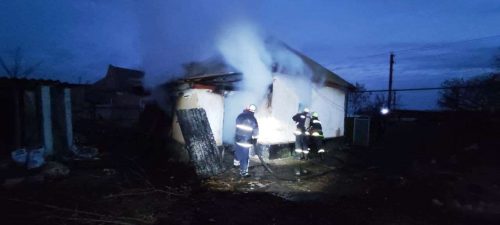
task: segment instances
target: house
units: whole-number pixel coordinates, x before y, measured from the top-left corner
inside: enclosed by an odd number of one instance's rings
[[[296,126],[291,117],[304,107],[308,107],[313,111],[318,112],[322,122],[325,138],[332,138],[344,136],[344,126],[346,91],[354,87],[338,75],[322,66],[308,57],[284,44],[279,44],[280,51],[293,56],[303,68],[297,73],[289,62],[282,62],[279,57],[275,58],[268,69],[272,75],[271,83],[262,82],[253,88],[266,90],[266,94],[258,93],[252,93],[252,89],[247,89],[244,95],[254,95],[240,100],[237,96],[243,92],[245,80],[254,74],[245,74],[224,62],[221,57],[215,57],[202,62],[194,62],[185,65],[186,74],[183,78],[175,81],[177,88],[177,100],[175,104],[175,109],[203,108],[206,112],[217,146],[227,143],[232,144],[236,116],[244,109],[245,105],[252,103],[256,104],[258,109],[256,115],[260,128],[259,143],[269,145],[289,144],[295,141],[294,131]],[[184,143],[183,137],[177,120],[174,115],[171,137],[177,142]],[[256,102],[245,101],[251,99]]]
[[[67,153],[73,145],[72,103],[71,96],[72,88],[78,86],[53,80],[44,80],[13,78],[2,77],[0,80],[0,103],[3,107],[0,111],[0,150],[1,158],[9,157],[10,152],[19,149],[35,149],[44,148],[45,156],[56,156]]]
[[[92,105],[93,111],[93,116],[99,119],[115,122],[120,125],[129,126],[137,121],[143,108],[143,100],[145,95],[147,95],[143,85],[144,73],[145,72],[109,65],[107,73],[105,77],[86,88],[85,99]]]

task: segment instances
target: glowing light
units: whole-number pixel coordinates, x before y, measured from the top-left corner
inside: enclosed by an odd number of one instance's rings
[[[389,113],[390,111],[388,108],[384,107],[382,109],[381,107],[381,112],[380,110],[381,114],[385,115]]]
[[[267,114],[260,112],[262,114],[256,114],[256,117],[259,124],[259,136],[258,143],[263,144],[268,144],[287,143],[291,142],[295,140],[294,132],[295,128],[292,124],[286,123],[292,120],[286,121],[281,121]]]

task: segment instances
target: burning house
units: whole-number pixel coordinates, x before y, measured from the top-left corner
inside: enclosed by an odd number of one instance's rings
[[[309,107],[313,111],[319,113],[322,122],[325,138],[332,138],[344,136],[344,126],[346,91],[353,86],[338,75],[322,66],[308,57],[280,42],[278,44],[274,43],[266,43],[270,58],[262,68],[249,70],[230,63],[225,56],[212,58],[206,61],[189,63],[185,65],[186,74],[184,78],[175,81],[177,89],[177,99],[174,110],[198,108],[204,108],[216,143],[219,147],[225,143],[232,144],[235,127],[235,117],[249,104],[256,104],[258,109],[256,115],[260,128],[259,143],[267,145],[285,145],[295,141],[294,131],[295,123],[291,120],[292,116],[305,107]],[[172,137],[176,142],[184,143],[183,137],[177,117],[173,117]],[[265,79],[257,78],[267,72]]]

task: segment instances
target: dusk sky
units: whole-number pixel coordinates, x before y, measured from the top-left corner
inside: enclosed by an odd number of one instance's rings
[[[189,61],[206,59],[216,53],[215,40],[219,32],[229,23],[236,21],[244,21],[257,27],[267,35],[279,39],[350,81],[364,83],[368,89],[384,89],[387,85],[389,52],[394,51],[396,56],[394,75],[394,88],[436,87],[445,79],[453,77],[465,77],[492,72],[494,54],[500,54],[500,0],[449,0],[433,1],[413,0],[307,1],[274,0],[268,1],[156,1],[98,0],[78,1],[56,0],[1,0],[0,7],[0,55],[8,59],[8,54],[17,47],[22,47],[27,63],[42,61],[41,67],[32,77],[58,79],[70,82],[94,82],[105,74],[108,64],[144,70],[149,85],[165,81],[170,77],[181,74],[181,64]],[[420,93],[421,97],[403,95],[403,106],[410,108],[433,108],[433,93]]]

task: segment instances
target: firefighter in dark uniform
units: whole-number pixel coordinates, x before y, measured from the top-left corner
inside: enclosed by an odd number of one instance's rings
[[[295,146],[295,151],[296,155],[302,159],[306,159],[309,152],[308,146],[307,145],[306,128],[309,127],[310,119],[309,110],[308,108],[304,108],[303,112],[298,113],[292,117],[293,121],[295,121],[296,125],[296,129],[294,133],[296,137]]]
[[[243,177],[249,177],[248,169],[249,163],[249,153],[251,146],[252,148],[257,141],[259,132],[258,125],[256,118],[254,117],[254,113],[256,109],[255,105],[251,104],[237,117],[236,122],[236,130],[235,134],[236,150],[235,149],[236,160],[239,161],[240,171],[240,175]]]
[[[323,144],[323,139],[324,139],[321,122],[318,117],[318,113],[317,112],[313,112],[312,114],[310,126],[309,125],[308,131],[310,139],[310,144],[312,148],[312,150],[316,151],[320,157],[322,159],[325,152]]]

